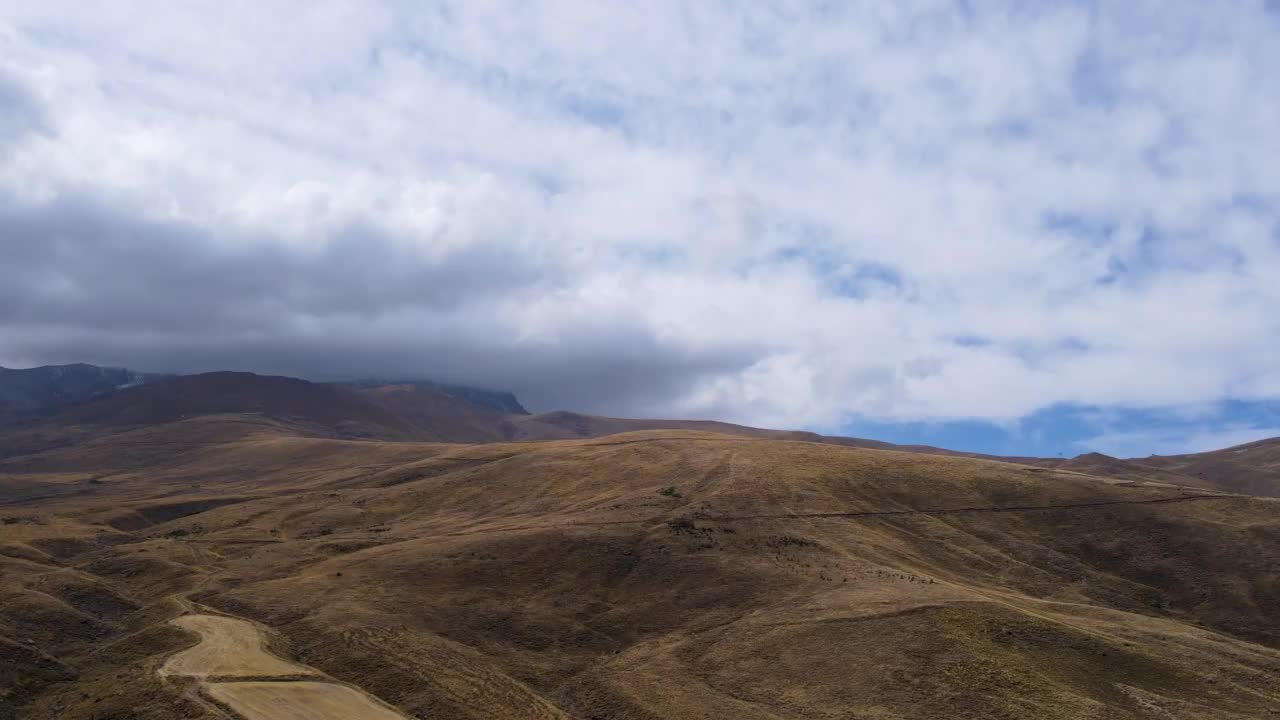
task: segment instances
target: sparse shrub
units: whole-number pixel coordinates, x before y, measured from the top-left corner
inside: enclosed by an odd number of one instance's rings
[[[99,485],[104,484],[102,480],[98,478],[91,478],[88,480],[88,484],[95,485]]]
[[[662,489],[658,494],[668,497],[677,498],[681,496],[675,486],[669,486]]]
[[[173,530],[166,533],[166,537],[173,538],[180,538],[189,536],[190,532],[187,530],[182,528],[178,528]]]
[[[684,533],[693,532],[696,528],[695,524],[690,520],[686,518],[678,518],[670,520],[667,524],[672,533]]]
[[[803,538],[787,535],[773,536],[765,539],[763,543],[765,546],[774,549],[782,549],[790,547],[806,547],[817,546],[814,542]]]
[[[332,534],[333,532],[332,528],[326,528],[328,527],[319,529],[317,534],[320,536],[327,536]]]

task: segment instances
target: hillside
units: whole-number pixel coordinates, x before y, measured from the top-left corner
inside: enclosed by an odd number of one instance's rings
[[[10,446],[18,434],[55,436],[76,429],[100,435],[125,429],[161,425],[193,418],[232,414],[263,417],[287,424],[298,434],[326,437],[473,442],[503,439],[507,415],[488,406],[433,389],[428,383],[383,386],[364,384],[316,383],[300,379],[235,372],[218,372],[174,377],[131,387],[69,407],[10,435]]]
[[[1151,456],[1144,458],[1122,459],[1096,453],[1090,453],[1066,460],[1021,458],[1020,461],[1045,467],[1129,480],[1141,480],[1199,487],[1266,497],[1280,497],[1280,439],[1269,439],[1241,446],[1201,453],[1175,456]]]
[[[318,383],[295,378],[266,376],[245,372],[218,372],[184,376],[134,372],[127,369],[80,364],[12,370],[0,367],[0,429],[42,422],[45,428],[82,425],[101,426],[136,426],[163,423],[185,418],[227,413],[257,413],[278,418],[293,418],[317,432],[347,436],[474,442],[505,439],[512,433],[504,418],[529,414],[512,393],[430,381],[373,381]]]
[[[354,385],[353,392],[364,401],[390,412],[415,429],[418,438],[447,442],[485,442],[511,439],[513,432],[512,419],[518,420],[524,413],[508,413],[505,409],[513,406],[522,410],[513,395],[510,403],[494,403],[483,397],[473,401],[473,395],[448,395],[430,384]]]
[[[1275,497],[1280,497],[1280,438],[1273,438],[1239,446],[1203,453],[1175,456],[1154,456],[1136,461],[1145,464],[1199,479],[1208,484],[1237,492]]]
[[[1280,709],[1280,501],[1002,462],[687,430],[641,431],[590,439],[469,445],[302,437],[291,424],[257,415],[223,414],[139,427],[109,437],[0,461],[0,483],[14,489],[0,507],[0,646],[8,662],[4,706],[24,717],[216,717],[207,696],[250,702],[219,685],[156,672],[198,637],[166,621],[191,612],[246,621],[266,634],[265,652],[320,679],[297,690],[355,689],[342,702],[386,702],[409,717],[490,718],[1258,718]],[[283,702],[304,703],[271,676],[252,691]]]
[[[0,428],[51,415],[64,408],[116,392],[124,388],[162,379],[167,376],[136,372],[121,368],[107,368],[84,364],[75,364],[21,369],[0,368]]]
[[[182,376],[161,382],[138,386],[64,411],[51,418],[49,422],[64,425],[127,427],[164,424],[190,417],[232,413],[254,414],[296,422],[305,427],[347,436],[371,436],[409,438],[414,428],[393,413],[361,399],[356,393],[334,385],[313,383],[299,379],[232,372],[218,372],[198,375]]]

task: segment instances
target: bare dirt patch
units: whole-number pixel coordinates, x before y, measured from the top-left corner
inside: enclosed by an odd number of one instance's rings
[[[178,653],[168,660],[161,669],[161,674],[206,677],[253,677],[311,675],[313,670],[284,660],[269,653],[260,629],[248,621],[213,615],[188,615],[174,619],[172,624],[200,634],[201,642],[193,647]]]
[[[405,720],[403,715],[375,702],[367,696],[347,686],[329,683],[304,682],[233,682],[208,684],[205,691],[215,700],[225,705],[248,720],[349,720],[353,718],[364,720]]]

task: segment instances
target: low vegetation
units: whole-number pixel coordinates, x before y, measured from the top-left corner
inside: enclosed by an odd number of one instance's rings
[[[255,651],[205,653],[205,658],[250,658],[273,674],[306,670],[389,704],[408,718],[720,718],[808,720],[825,717],[1188,720],[1259,718],[1280,708],[1280,576],[1280,500],[1207,494],[1202,488],[1110,482],[1086,474],[970,459],[680,431],[635,433],[606,439],[479,445],[353,441],[307,437],[270,418],[218,416],[134,430],[0,462],[0,485],[9,504],[0,523],[0,707],[13,718],[218,718],[192,676],[156,673],[199,657],[202,632],[169,621],[193,614],[253,625],[266,639]],[[275,690],[258,689],[217,699],[247,707],[274,702]],[[89,472],[117,478],[87,493],[82,482]]]

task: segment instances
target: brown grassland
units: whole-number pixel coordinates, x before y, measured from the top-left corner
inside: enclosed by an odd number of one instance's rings
[[[927,718],[1202,719],[1280,717],[1280,501],[1167,481],[1186,468],[1164,468],[1163,482],[985,460],[683,430],[649,430],[589,439],[466,445],[300,437],[287,423],[245,415],[215,415],[120,431],[67,431],[63,440],[32,446],[32,430],[12,435],[26,446],[0,463],[0,717],[83,719],[378,717],[463,718],[681,718],[918,720]],[[200,683],[200,676],[238,675],[248,682]]]

